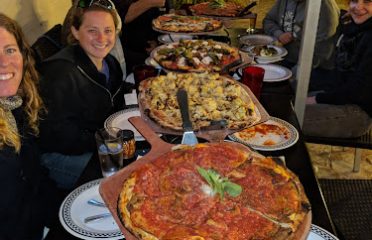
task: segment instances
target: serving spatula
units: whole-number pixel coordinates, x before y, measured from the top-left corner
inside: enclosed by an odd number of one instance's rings
[[[190,145],[192,146],[198,143],[198,141],[194,132],[193,131],[192,123],[190,119],[189,113],[188,100],[187,91],[184,89],[179,89],[177,93],[177,98],[181,113],[183,123],[183,127],[184,131],[181,143],[184,144]]]

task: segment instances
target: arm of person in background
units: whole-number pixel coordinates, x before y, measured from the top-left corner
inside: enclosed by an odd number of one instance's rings
[[[263,20],[263,28],[265,33],[272,36],[276,37],[283,45],[290,43],[293,39],[293,37],[292,33],[288,32],[284,32],[279,24],[280,19],[282,14],[281,11],[281,2],[283,1],[276,1],[274,5],[267,14]]]
[[[323,62],[328,59],[331,60],[331,58],[335,49],[337,28],[339,23],[340,11],[335,0],[324,0],[321,4],[320,16],[319,18],[318,27],[314,52],[313,63],[313,67],[317,67]]]
[[[155,7],[164,7],[165,3],[165,0],[139,0],[137,1],[132,3],[129,8],[124,21],[126,23],[128,23],[132,21],[145,12],[149,9]]]
[[[336,34],[337,28],[339,23],[340,11],[340,10],[335,0],[324,0],[323,2],[322,0],[318,26],[316,40],[318,42],[328,39]]]

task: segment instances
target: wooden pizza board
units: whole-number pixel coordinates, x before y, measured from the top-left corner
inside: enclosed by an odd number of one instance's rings
[[[242,130],[243,129],[232,129],[212,130],[196,131],[195,133],[197,137],[205,139],[211,142],[216,142],[223,141],[226,137],[226,136]],[[145,109],[141,100],[140,94],[138,98],[139,108],[142,117],[152,129],[154,131],[161,134],[182,135],[183,131],[179,131],[164,127],[163,127],[151,119],[146,112],[147,110]],[[247,128],[266,121],[269,120],[270,116],[255,96],[247,86],[239,82],[236,82],[241,85],[243,89],[247,92],[249,96],[252,100],[255,106],[255,110],[258,117],[259,116],[258,120],[254,122],[250,125],[245,128]],[[148,80],[143,80],[146,81]]]
[[[101,196],[117,224],[127,240],[136,240],[139,239],[126,229],[118,213],[118,199],[125,180],[129,177],[131,173],[139,167],[154,160],[164,154],[172,150],[176,145],[170,144],[163,141],[158,136],[141,117],[130,117],[129,120],[142,135],[151,145],[151,151],[143,157],[135,161],[115,174],[102,180],[99,187],[99,192]],[[309,211],[304,221],[296,232],[294,240],[306,240],[308,234],[310,230],[312,216],[311,211]],[[234,142],[226,142],[223,144],[229,144],[242,150],[251,152],[259,157],[264,157],[258,153],[252,152],[247,146]]]

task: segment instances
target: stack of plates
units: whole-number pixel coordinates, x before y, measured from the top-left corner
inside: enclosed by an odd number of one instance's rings
[[[273,37],[268,35],[258,34],[252,34],[250,35],[245,35],[240,37],[239,39],[239,43],[242,45],[247,46],[266,45],[272,44],[276,39]]]

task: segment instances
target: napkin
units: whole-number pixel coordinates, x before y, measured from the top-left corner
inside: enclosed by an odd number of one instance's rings
[[[131,93],[125,94],[124,93],[124,97],[126,105],[138,105],[138,103],[137,94],[135,89],[133,89]]]

